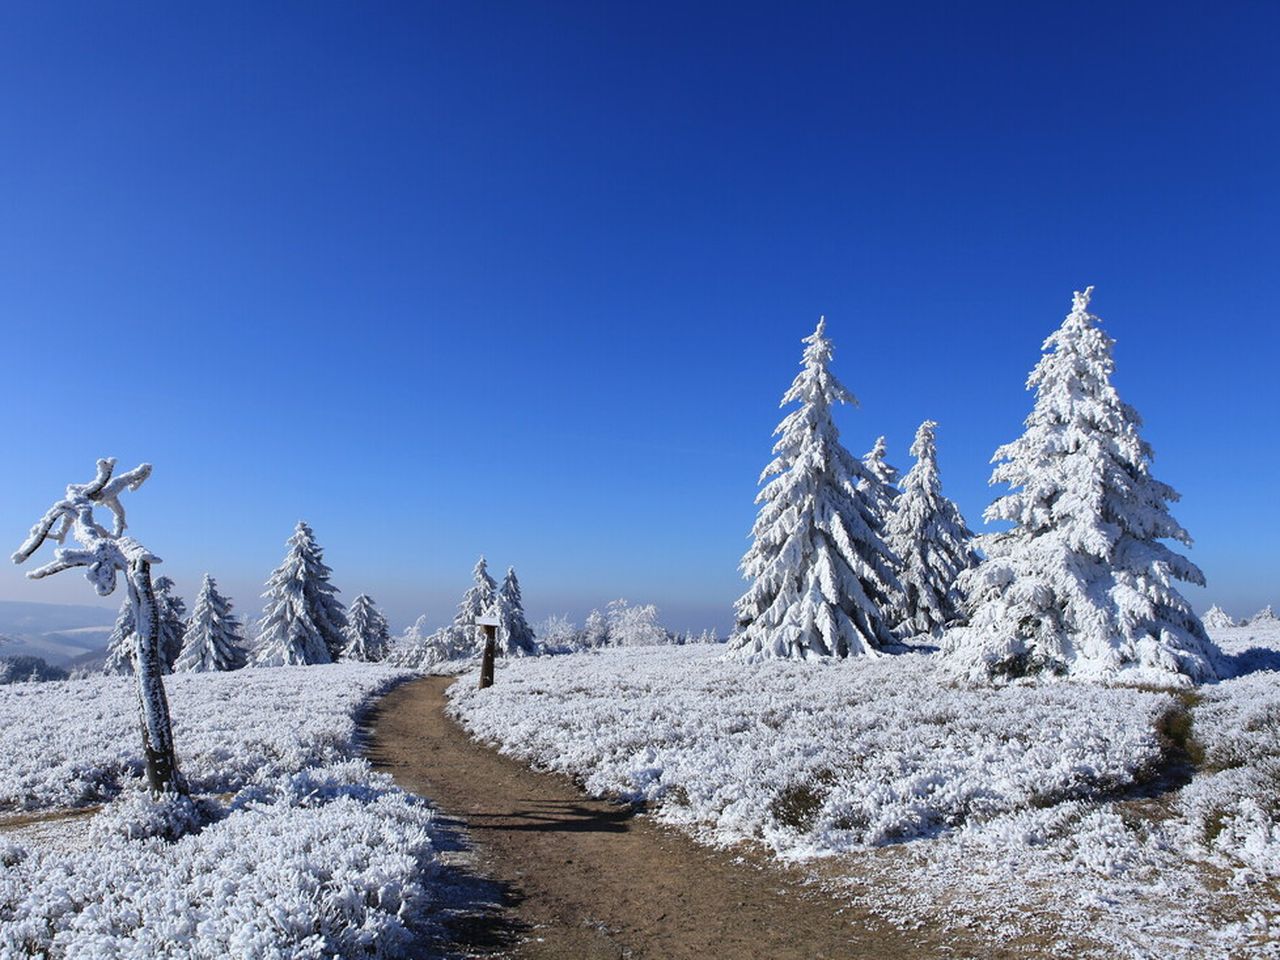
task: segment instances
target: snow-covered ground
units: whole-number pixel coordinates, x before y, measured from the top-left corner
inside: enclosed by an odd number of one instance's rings
[[[405,672],[361,663],[166,677],[181,767],[196,800],[152,802],[140,786],[141,758],[131,677],[0,687],[0,808],[33,810],[111,800],[95,817],[52,821],[39,830],[5,831],[0,813],[0,958],[35,955],[79,957],[391,957],[403,952],[434,901],[433,817],[429,809],[356,758],[356,716],[362,704],[403,677]]]
[[[874,660],[751,664],[721,658],[721,650],[691,647],[610,650],[501,665],[497,685],[483,692],[459,683],[451,708],[475,735],[536,766],[572,774],[591,792],[647,800],[659,819],[684,827],[711,844],[758,840],[780,858],[808,863],[820,878],[898,923],[938,922],[978,928],[1044,952],[1148,957],[1279,956],[1280,900],[1276,892],[1280,791],[1280,630],[1247,627],[1216,631],[1216,638],[1245,674],[1186,694],[1072,683],[1016,683],[997,689],[959,685],[940,669],[939,657],[918,653]]]

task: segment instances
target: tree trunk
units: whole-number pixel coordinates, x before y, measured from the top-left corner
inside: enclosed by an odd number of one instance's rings
[[[496,649],[496,634],[497,628],[493,626],[484,626],[486,641],[483,653],[479,685],[480,690],[492,686],[494,679],[494,668]]]
[[[149,561],[135,560],[129,565],[129,597],[135,614],[135,669],[147,780],[153,796],[165,793],[187,794],[187,789],[177,767],[168,705],[163,683],[158,643],[158,613],[152,587]]]

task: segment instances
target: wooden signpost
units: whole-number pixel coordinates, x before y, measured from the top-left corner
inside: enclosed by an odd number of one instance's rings
[[[496,616],[480,616],[475,623],[485,631],[486,640],[483,653],[479,684],[479,689],[484,689],[493,685],[494,679],[494,666],[496,651],[496,637],[499,620]]]

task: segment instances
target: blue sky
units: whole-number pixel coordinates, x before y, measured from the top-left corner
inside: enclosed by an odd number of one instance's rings
[[[1273,49],[1280,13],[1274,4],[867,5],[511,4],[67,4],[0,7],[0,375],[6,468],[0,481],[0,525],[14,545],[68,481],[86,479],[99,455],[154,462],[154,478],[130,499],[132,527],[188,595],[207,569],[250,611],[297,518],[312,522],[346,598],[371,591],[400,626],[420,612],[447,619],[479,553],[520,570],[531,615],[583,612],[616,596],[659,603],[674,626],[726,626],[778,404],[818,314],[827,314],[840,375],[863,402],[839,420],[848,446],[860,454],[882,432],[900,468],[917,422],[937,418],[944,483],[976,526],[987,501],[990,452],[1016,435],[1032,401],[1022,383],[1077,288],[1096,284],[1094,306],[1117,341],[1118,389],[1145,417],[1159,476],[1185,494],[1177,509],[1211,585],[1188,595],[1242,613],[1280,599],[1276,355],[1279,66]],[[0,598],[96,602],[75,573],[32,585],[5,564]]]

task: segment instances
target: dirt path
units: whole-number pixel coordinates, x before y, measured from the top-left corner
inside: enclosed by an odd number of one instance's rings
[[[711,850],[622,806],[587,798],[568,778],[536,772],[470,740],[444,713],[447,678],[430,678],[403,685],[384,697],[371,717],[370,758],[405,788],[432,799],[453,825],[460,844],[472,839],[466,870],[489,878],[494,905],[486,917],[455,925],[453,932],[463,954],[544,960],[763,958],[779,960],[997,957],[989,945],[970,951],[932,930],[904,932],[849,910],[787,870],[768,864],[753,864],[732,853]]]

